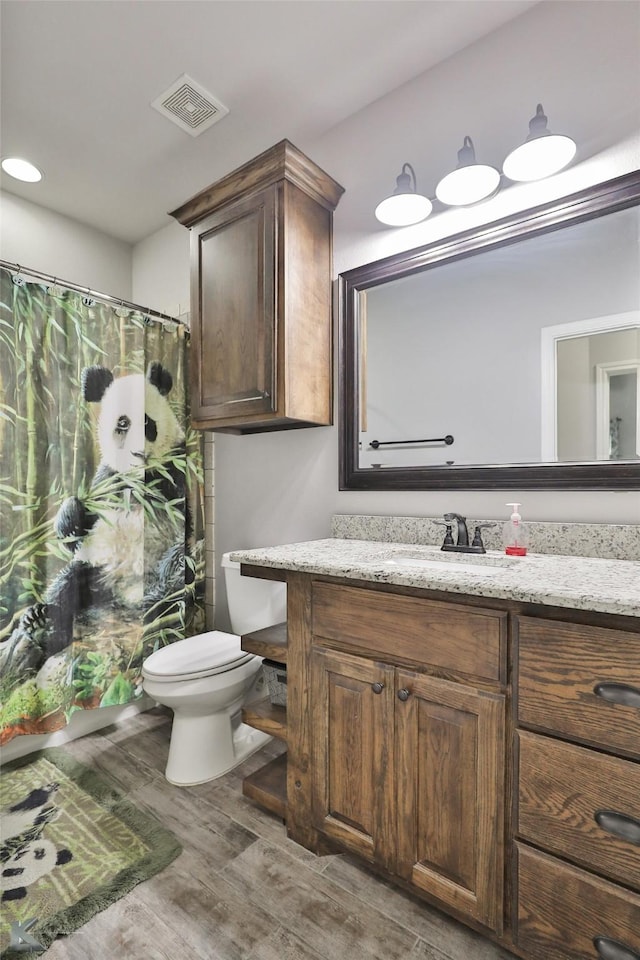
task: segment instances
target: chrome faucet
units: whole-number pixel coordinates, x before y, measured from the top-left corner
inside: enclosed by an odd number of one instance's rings
[[[441,549],[445,551],[482,554],[486,553],[481,534],[482,529],[495,526],[495,523],[480,523],[475,526],[473,540],[470,546],[466,518],[457,513],[450,512],[445,514],[442,521],[435,521],[446,526],[445,537]],[[453,524],[457,523],[457,542],[453,538]]]

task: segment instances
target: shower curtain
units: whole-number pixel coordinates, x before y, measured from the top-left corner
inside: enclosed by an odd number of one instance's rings
[[[189,427],[187,382],[189,342],[187,328],[54,285],[32,282],[2,266],[0,282],[0,744],[17,735],[48,732],[64,726],[75,711],[131,702],[142,694],[141,666],[145,657],[163,645],[198,632],[204,628],[204,509],[201,437]]]

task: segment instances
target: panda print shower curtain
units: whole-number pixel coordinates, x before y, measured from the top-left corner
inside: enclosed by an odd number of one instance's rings
[[[95,300],[74,291],[31,281],[0,267],[0,745],[18,734],[50,732],[64,726],[75,711],[130,702],[142,695],[141,665],[146,657],[161,646],[201,631],[204,625],[204,568],[203,475],[200,435],[189,427],[188,374],[189,337],[186,327]]]

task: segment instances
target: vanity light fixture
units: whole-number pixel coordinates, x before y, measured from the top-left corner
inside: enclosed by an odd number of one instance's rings
[[[375,216],[381,222],[390,226],[405,226],[415,224],[426,219],[432,211],[432,204],[430,200],[417,192],[415,172],[409,163],[405,163],[396,181],[396,187],[393,193],[378,204],[375,210]]]
[[[551,133],[547,127],[547,119],[541,104],[537,104],[536,115],[529,121],[529,134],[525,142],[510,152],[504,162],[502,175],[495,167],[477,162],[473,142],[469,136],[465,136],[462,149],[458,151],[458,166],[438,182],[435,192],[437,200],[447,206],[468,206],[493,197],[505,180],[520,182],[537,181],[553,175],[568,165],[576,153],[576,143],[571,137]],[[409,163],[404,163],[392,195],[383,200],[375,209],[376,219],[389,226],[403,226],[415,224],[427,218],[433,209],[432,201],[417,192],[415,172]]]
[[[458,152],[458,164],[457,168],[440,180],[436,188],[436,197],[443,203],[450,206],[464,206],[478,202],[492,195],[498,188],[500,181],[500,172],[490,165],[477,163],[473,143],[470,137],[466,136],[463,142],[463,147]]]
[[[542,104],[537,104],[536,113],[529,123],[529,134],[525,142],[511,152],[504,161],[503,168],[504,175],[511,180],[521,182],[536,181],[557,173],[571,161],[576,151],[576,144],[569,136],[553,134],[547,129],[547,118],[543,110]]]
[[[40,170],[28,161],[20,158],[10,157],[2,160],[1,164],[2,170],[10,176],[25,182],[30,182],[34,183],[40,181],[43,175]]]

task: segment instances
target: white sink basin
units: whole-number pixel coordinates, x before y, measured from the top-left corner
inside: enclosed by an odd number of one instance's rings
[[[400,554],[383,562],[385,566],[417,567],[427,569],[438,569],[453,572],[457,569],[461,572],[492,576],[520,562],[517,558],[503,556],[448,554],[439,552],[432,557],[421,554]]]

